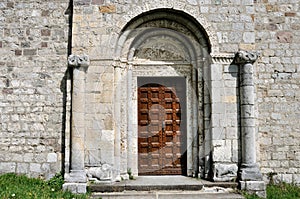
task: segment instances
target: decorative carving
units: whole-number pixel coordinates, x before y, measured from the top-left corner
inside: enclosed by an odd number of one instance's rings
[[[72,54],[68,57],[68,62],[69,66],[76,67],[78,64],[77,60],[77,56],[76,56]]]
[[[226,53],[222,54],[221,53],[217,54],[213,54],[211,55],[213,63],[227,64],[231,64],[233,62],[234,58],[234,54],[224,54]]]
[[[171,21],[166,19],[164,20],[160,19],[158,20],[154,20],[147,23],[141,25],[140,27],[143,28],[151,28],[158,27],[164,29],[170,29],[176,31],[177,31],[182,34],[186,36],[188,36],[192,38],[193,36],[192,32],[184,26],[183,25],[178,23],[174,21]],[[195,37],[193,38],[196,40],[198,40]]]
[[[240,64],[245,64],[249,63],[252,64],[257,60],[258,56],[259,55],[255,52],[241,51],[240,51],[235,54],[235,58],[234,59],[235,63]]]
[[[87,55],[83,55],[79,56],[80,55],[75,55],[71,54],[68,58],[68,60],[69,66],[76,67],[85,67],[85,68],[89,66],[89,57]]]
[[[181,61],[190,59],[189,56],[184,49],[184,48],[180,42],[170,37],[163,35],[159,36],[157,36],[146,39],[142,45],[137,49],[135,53],[135,57],[142,59],[155,60],[179,60]]]
[[[88,175],[89,180],[101,181],[112,180],[113,170],[113,169],[110,165],[106,164],[104,164],[100,167],[91,167],[86,169],[87,177]]]
[[[217,181],[230,181],[235,180],[236,176],[237,176],[238,166],[235,164],[215,164],[214,167],[214,180]]]

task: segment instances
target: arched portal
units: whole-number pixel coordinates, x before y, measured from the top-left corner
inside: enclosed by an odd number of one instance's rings
[[[117,58],[115,62],[115,138],[115,155],[115,167],[120,170],[120,175],[125,175],[129,169],[135,175],[172,174],[194,176],[199,173],[199,163],[199,155],[202,149],[202,140],[204,128],[203,122],[205,115],[203,106],[206,92],[203,86],[203,75],[208,67],[207,59],[211,49],[209,40],[201,25],[192,17],[181,11],[170,9],[158,9],[140,15],[131,20],[124,28],[120,35],[117,48]],[[157,113],[159,118],[155,127],[148,125],[141,126],[141,119],[145,123],[150,123],[149,112],[154,109],[157,111],[161,109],[169,114]],[[143,86],[139,82],[146,81],[148,85],[163,85],[158,87],[153,86],[141,92]],[[173,94],[168,95],[168,90],[172,90]],[[142,134],[149,136],[141,139]],[[141,116],[143,111],[146,116]],[[182,136],[177,140],[173,139]],[[177,93],[179,97],[174,97]],[[162,108],[152,108],[157,106]],[[154,150],[158,146],[159,150]],[[180,119],[177,118],[180,113]]]

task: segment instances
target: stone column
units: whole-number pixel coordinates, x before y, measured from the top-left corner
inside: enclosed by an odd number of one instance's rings
[[[114,157],[115,181],[121,181],[120,171],[120,167],[121,157],[120,158],[121,152],[121,103],[121,92],[122,92],[120,83],[121,81],[121,76],[122,70],[120,64],[121,63],[115,63],[114,66],[114,87],[115,91],[114,98],[114,127],[115,131],[114,144]]]
[[[239,179],[241,184],[241,188],[246,190],[251,191],[255,190],[255,192],[260,191],[257,195],[264,196],[265,194],[265,186],[262,180],[262,175],[256,161],[256,155],[255,120],[254,108],[255,98],[255,90],[253,78],[253,65],[258,57],[256,53],[252,53],[244,51],[238,51],[235,56],[235,63],[240,66],[240,79],[239,83],[240,103],[241,141],[242,156],[242,160],[239,172]]]
[[[128,98],[127,105],[127,152],[128,156],[127,161],[127,169],[131,169],[132,175],[133,175],[137,176],[138,172],[138,168],[137,153],[136,154],[137,148],[137,137],[133,135],[133,125],[135,124],[133,121],[133,113],[134,115],[132,95],[133,91],[132,87],[133,82],[132,77],[133,79],[133,69],[132,71],[133,63],[133,57],[135,52],[135,48],[131,48],[128,55],[127,77],[127,100]]]
[[[70,173],[65,173],[65,183],[63,186],[64,189],[67,189],[74,193],[86,193],[86,185],[87,181],[86,174],[84,166],[84,154],[85,148],[84,144],[85,134],[85,74],[87,69],[89,65],[89,59],[87,55],[82,56],[70,55],[68,59],[69,66],[73,67],[73,76],[72,99],[72,117],[71,126],[72,124],[71,133],[71,142]]]

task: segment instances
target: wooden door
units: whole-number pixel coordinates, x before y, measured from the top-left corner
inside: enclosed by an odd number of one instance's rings
[[[181,123],[183,118],[181,101],[178,95],[176,95],[176,87],[171,87],[158,84],[146,84],[138,88],[138,123],[139,127],[138,131],[138,163],[139,175],[181,175],[185,173],[186,158],[183,157],[186,149],[184,142],[185,142],[185,132],[182,132]]]

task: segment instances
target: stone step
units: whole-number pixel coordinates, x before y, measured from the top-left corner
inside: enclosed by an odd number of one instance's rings
[[[203,180],[188,177],[184,176],[140,176],[133,180],[125,180],[120,182],[108,183],[98,182],[100,183],[93,183],[89,185],[89,188],[92,193],[92,198],[113,199],[132,199],[137,198],[154,199],[180,199],[184,198],[189,199],[197,198],[210,199],[238,199],[245,198],[240,195],[233,192],[237,186],[237,183],[233,182],[211,182]]]
[[[177,190],[194,191],[198,191],[203,189],[203,187],[213,187],[230,188],[234,189],[237,187],[237,183],[233,182],[211,182],[183,176],[142,176],[134,180],[126,180],[121,182],[109,183],[97,183],[89,185],[89,189],[93,192],[112,192],[135,191],[150,191],[157,190],[155,191],[164,190]]]
[[[225,192],[221,191],[220,193],[216,192],[194,191],[137,191],[139,192],[133,191],[123,191],[125,192],[103,193],[93,193],[91,197],[97,199],[101,198],[102,199],[244,199],[244,197],[240,195],[235,193]]]

